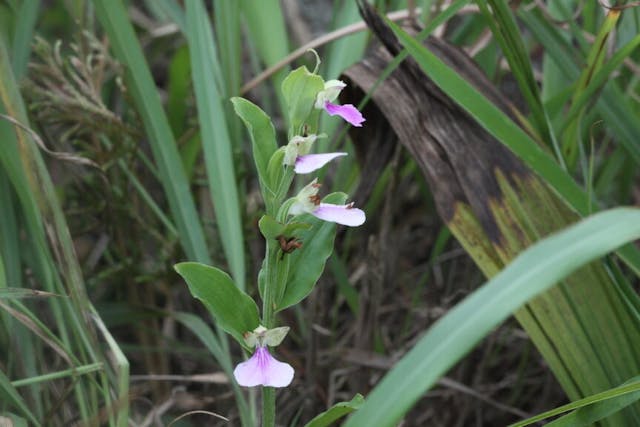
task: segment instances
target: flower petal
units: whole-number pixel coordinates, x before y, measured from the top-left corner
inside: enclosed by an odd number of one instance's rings
[[[300,174],[305,174],[310,173],[316,170],[321,168],[329,162],[334,159],[341,156],[345,156],[349,153],[337,152],[335,153],[314,154],[299,156],[296,158],[294,172]]]
[[[287,386],[292,382],[294,375],[294,370],[292,366],[286,363],[281,362],[270,356],[271,358],[271,364],[264,374],[264,381],[263,385],[278,388]]]
[[[272,357],[267,347],[257,347],[253,356],[248,360],[237,365],[234,371],[234,376],[239,385],[247,387],[251,387],[260,385],[274,387],[287,387],[291,382],[294,375],[294,370],[289,364],[281,362]]]
[[[337,98],[339,94],[346,85],[345,83],[339,80],[330,80],[324,83],[324,89],[318,93],[315,104],[315,108],[320,109],[324,108],[325,102],[333,102]]]
[[[354,204],[342,205],[338,205],[323,203],[321,203],[311,214],[320,219],[348,226],[361,226],[365,221],[365,214],[362,210],[352,207]]]
[[[354,105],[350,104],[341,105],[337,105],[330,102],[326,102],[324,108],[327,113],[332,116],[337,115],[341,117],[346,121],[356,127],[361,127],[365,120],[361,113],[357,109]]]

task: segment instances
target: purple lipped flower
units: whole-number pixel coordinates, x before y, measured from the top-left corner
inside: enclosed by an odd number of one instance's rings
[[[285,148],[285,152],[283,164],[289,166],[294,166],[295,173],[302,174],[310,173],[322,167],[335,158],[347,155],[347,153],[339,152],[333,153],[313,154],[309,154],[311,147],[315,140],[322,137],[327,137],[323,134],[319,135],[312,134],[305,137],[297,135],[291,139]]]
[[[337,115],[341,117],[346,121],[356,127],[361,127],[365,120],[361,113],[357,109],[354,105],[350,104],[341,105],[333,103],[337,98],[339,94],[346,85],[345,83],[339,80],[330,80],[325,83],[324,89],[318,93],[315,104],[315,108],[319,109],[323,109],[331,116]]]
[[[345,156],[349,153],[341,152],[337,152],[333,153],[315,154],[310,154],[297,157],[295,163],[294,171],[298,174],[307,174],[321,168],[332,160],[338,157]]]
[[[247,387],[261,386],[276,387],[287,387],[291,382],[294,375],[294,370],[292,366],[286,363],[279,361],[272,356],[269,351],[268,346],[276,346],[280,344],[290,329],[286,327],[273,328],[268,330],[260,325],[253,331],[244,333],[244,340],[249,347],[255,347],[256,349],[252,357],[246,361],[238,364],[234,370],[234,376],[239,385]]]
[[[294,370],[292,366],[286,363],[276,360],[270,353],[266,345],[264,346],[258,345],[252,357],[248,360],[237,365],[234,371],[234,376],[239,385],[247,387],[261,386],[276,387],[287,387],[291,382],[294,375]]]
[[[318,194],[320,186],[317,182],[317,179],[315,179],[299,192],[289,210],[289,215],[296,215],[308,213],[322,220],[353,227],[362,225],[366,219],[365,213],[360,209],[354,207],[352,203],[344,205],[338,205],[326,203],[321,203]]]

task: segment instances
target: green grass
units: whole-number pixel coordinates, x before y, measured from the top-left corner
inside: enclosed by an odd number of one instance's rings
[[[198,398],[214,398],[216,411],[247,427],[257,424],[258,393],[242,389],[231,379],[234,366],[244,353],[187,293],[171,266],[180,261],[200,262],[227,270],[236,286],[258,300],[257,274],[264,245],[258,226],[264,203],[257,194],[269,185],[254,169],[282,178],[277,160],[268,168],[272,152],[286,143],[291,123],[281,85],[290,70],[311,62],[311,54],[291,63],[244,96],[271,116],[237,97],[243,84],[299,47],[292,28],[315,38],[360,20],[356,1],[333,2],[330,9],[288,8],[279,0],[144,0],[75,0],[46,4],[39,0],[8,0],[0,4],[0,202],[0,380],[0,411],[20,425],[84,423],[123,426],[147,416],[138,404],[131,413],[129,373],[221,372],[230,383],[188,388]],[[281,355],[296,366],[296,382],[278,394],[278,424],[301,425],[328,409],[313,425],[325,425],[338,416],[351,416],[345,425],[393,425],[405,417],[410,425],[414,405],[433,405],[423,395],[506,318],[515,312],[571,401],[513,425],[522,426],[557,417],[550,425],[637,425],[638,381],[630,377],[640,362],[635,346],[640,319],[636,282],[640,276],[640,250],[626,243],[638,238],[639,210],[615,207],[638,203],[640,132],[637,65],[640,60],[640,7],[608,11],[595,2],[508,2],[504,0],[457,0],[445,9],[439,1],[369,1],[384,13],[415,4],[426,27],[417,37],[392,24],[404,48],[379,77],[378,86],[409,56],[418,63],[426,76],[538,176],[534,183],[500,184],[504,203],[492,209],[506,241],[492,246],[465,204],[456,211],[458,222],[443,224],[415,160],[403,153],[376,175],[369,201],[347,192],[368,210],[366,226],[345,232],[339,227],[335,244],[317,237],[322,228],[304,233],[308,257],[281,264],[299,279],[293,289],[280,288],[274,300],[303,303],[269,316],[270,322],[293,326]],[[479,53],[473,58],[512,102],[514,121],[419,42],[444,24],[446,39]],[[366,169],[359,155],[370,147],[351,145],[341,121],[323,116],[319,128],[330,135],[315,147],[348,151],[350,155],[321,173],[328,189],[355,190]],[[491,253],[496,264],[480,266],[491,278],[486,285],[452,308],[416,342],[424,321],[423,311],[447,306],[452,299],[438,285],[461,292],[481,274],[437,261],[456,245],[454,236],[475,260],[483,249]],[[365,30],[318,47],[324,79],[338,78],[344,69],[368,56],[372,38]],[[354,388],[376,382],[379,376],[343,358],[344,350],[354,348],[390,361],[398,347],[411,349],[372,390]],[[536,407],[522,400],[534,386],[519,370],[516,391],[489,396],[503,403]],[[149,381],[143,398],[160,405],[173,385]],[[364,122],[372,145],[388,128],[384,120]],[[388,264],[395,254],[376,254],[379,247],[404,253],[412,246],[419,247],[392,269]],[[84,167],[44,152],[70,152],[77,160],[88,159],[99,167]],[[373,266],[398,275],[382,281],[370,271]],[[33,95],[36,82],[50,96],[48,104]],[[481,364],[469,387],[492,373]],[[527,353],[518,369],[523,371],[537,359]],[[278,194],[265,206],[275,217],[274,204],[286,195]],[[507,358],[498,344],[490,358]],[[248,117],[260,126],[244,130]],[[171,408],[164,422],[181,415]],[[562,231],[579,216],[587,219]],[[358,334],[376,325],[369,338]],[[200,425],[189,416],[180,423]],[[51,45],[49,57],[38,49]]]

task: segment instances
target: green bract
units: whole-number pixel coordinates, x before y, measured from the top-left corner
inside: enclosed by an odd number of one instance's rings
[[[272,217],[265,215],[259,220],[259,228],[265,239],[276,239],[280,236],[289,237],[298,237],[300,234],[300,230],[308,229],[312,226],[306,223],[298,222],[294,222],[286,224],[277,221]]]
[[[289,133],[289,138],[298,135],[316,133],[319,112],[314,109],[314,106],[318,93],[324,89],[324,80],[319,76],[309,72],[306,67],[301,66],[289,74],[282,83],[282,91],[288,107],[289,121],[291,125]],[[305,126],[307,131],[303,131]]]

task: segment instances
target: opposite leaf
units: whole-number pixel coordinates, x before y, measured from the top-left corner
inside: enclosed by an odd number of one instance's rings
[[[260,324],[258,309],[252,298],[236,287],[229,275],[219,269],[195,262],[185,262],[174,265],[175,269],[186,281],[193,296],[203,302],[220,327],[233,336],[240,344],[244,346],[243,334],[248,331],[252,331]]]

